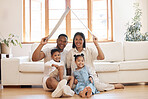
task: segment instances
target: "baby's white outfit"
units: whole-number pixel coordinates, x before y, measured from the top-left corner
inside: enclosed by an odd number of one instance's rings
[[[64,78],[66,75],[66,71],[65,66],[63,61],[57,62],[53,61],[55,60],[51,60],[45,63],[45,68],[48,68],[48,74],[47,75],[51,77],[53,77],[57,79],[59,82],[59,73],[57,69],[55,68],[57,67],[53,67],[52,64],[58,65],[59,66],[63,66],[64,68],[64,76],[63,74]]]

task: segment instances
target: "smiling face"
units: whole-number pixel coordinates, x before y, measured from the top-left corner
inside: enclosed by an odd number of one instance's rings
[[[53,53],[52,58],[54,61],[59,62],[60,62],[61,56],[60,58],[60,53],[57,51]]]
[[[63,50],[65,47],[67,43],[67,38],[64,36],[60,36],[57,40],[57,47],[60,51],[64,51]]]
[[[74,40],[74,41],[76,48],[83,48],[83,44],[84,42],[83,38],[79,35],[77,35]]]
[[[84,60],[83,56],[79,56],[79,58],[78,56],[75,62],[77,66],[77,68],[83,68],[84,66]]]

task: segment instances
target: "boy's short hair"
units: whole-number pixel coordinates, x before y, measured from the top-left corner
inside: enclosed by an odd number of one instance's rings
[[[56,48],[51,50],[51,54],[52,56],[55,52],[59,52],[60,54],[60,50]]]

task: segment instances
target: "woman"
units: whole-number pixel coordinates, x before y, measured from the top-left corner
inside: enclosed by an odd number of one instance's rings
[[[74,47],[68,52],[67,57],[67,73],[73,75],[73,73],[77,67],[75,63],[74,56],[75,55],[84,53],[82,54],[84,54],[85,64],[87,66],[88,70],[91,75],[91,76],[94,80],[95,88],[96,86],[97,90],[102,91],[115,89],[119,88],[123,88],[125,87],[121,84],[117,84],[111,85],[113,84],[107,84],[100,82],[95,71],[95,66],[94,68],[93,61],[96,60],[102,60],[104,59],[104,55],[99,45],[98,46],[98,41],[97,36],[96,38],[93,34],[93,42],[96,48],[96,49],[94,49],[86,47],[85,38],[84,34],[81,32],[77,32],[74,36],[73,41],[73,43],[72,47]],[[97,51],[95,50],[97,49]]]

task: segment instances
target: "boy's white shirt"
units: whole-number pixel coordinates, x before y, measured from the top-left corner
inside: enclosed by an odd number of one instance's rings
[[[53,59],[51,60],[46,62],[45,65],[46,69],[48,67],[49,70],[48,75],[55,70],[56,70],[56,67],[53,67],[52,64],[58,65],[59,66],[63,66],[64,68],[64,76],[66,76],[66,74],[65,63],[63,61],[57,62],[56,63]]]

